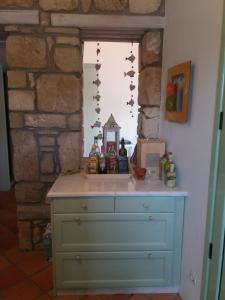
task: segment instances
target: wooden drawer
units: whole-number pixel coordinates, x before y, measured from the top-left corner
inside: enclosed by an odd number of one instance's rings
[[[174,246],[173,244],[175,231],[175,218],[173,213],[155,213],[149,214],[143,213],[141,214],[60,214],[54,215],[54,236],[56,251],[66,252],[79,251],[119,251],[164,250],[172,250]]]
[[[77,252],[79,253],[56,254],[56,285],[58,289],[75,288],[88,288],[133,287],[167,286],[171,283],[172,273],[172,252],[125,252],[87,253]]]
[[[169,212],[174,212],[175,210],[175,199],[172,197],[155,197],[151,196],[151,197],[146,196],[141,197],[127,196],[123,196],[119,197],[116,197],[115,204],[115,211],[118,212],[154,212],[158,213]]]
[[[93,213],[97,212],[101,213],[106,212],[114,212],[114,197],[77,197],[75,198],[55,199],[53,205],[53,213]]]

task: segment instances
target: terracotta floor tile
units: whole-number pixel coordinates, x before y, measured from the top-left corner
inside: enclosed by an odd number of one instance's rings
[[[86,295],[81,299],[84,300],[100,300],[100,299],[99,295]]]
[[[15,211],[15,213],[17,209],[16,208],[16,202],[14,193],[14,189],[13,188],[9,191],[5,192],[0,191],[0,209],[8,209],[12,211]]]
[[[17,246],[18,248],[18,239],[17,234],[13,233],[11,230],[4,226],[0,224],[0,251],[4,251]]]
[[[52,272],[52,267],[50,266],[45,269],[37,273],[32,276],[31,277],[31,278],[40,288],[44,290],[48,290],[52,289],[53,285]]]
[[[181,296],[179,295],[177,295],[174,300],[182,300]]]
[[[16,233],[18,232],[17,225],[17,217],[16,212],[13,212],[9,210],[3,209],[1,210],[0,211],[0,224],[7,226],[12,232]]]
[[[0,225],[0,232],[1,238],[4,237],[4,238],[8,236],[10,234],[12,234],[11,230],[7,227],[9,226],[5,226],[1,224]]]
[[[54,296],[54,291],[52,290],[51,289],[48,293],[48,294],[51,299],[62,300],[82,300],[84,296],[82,295],[66,295],[58,296]]]
[[[23,300],[31,300],[39,296],[43,293],[31,280],[26,280],[16,285],[1,292],[1,296],[2,295],[4,300],[20,299]]]
[[[11,248],[12,247],[16,246],[17,245],[18,247],[18,240],[15,236],[14,238],[12,237],[13,238],[9,238],[2,240],[0,238],[0,251],[3,251]]]
[[[45,258],[40,253],[34,252],[30,252],[30,255],[27,255],[27,258],[25,258],[17,262],[16,263],[17,266],[28,275],[31,275],[40,271],[49,266],[50,266],[49,262],[47,262]]]
[[[9,234],[1,234],[0,232],[0,251],[4,251],[9,249],[13,247],[18,247],[18,239],[16,235],[11,232],[7,233]]]
[[[0,271],[0,290],[2,290],[10,287],[17,284],[25,279],[25,274],[17,268],[14,266],[10,266],[4,269],[5,270]]]
[[[133,295],[130,299],[131,300],[149,300],[149,298],[145,295],[139,294],[135,294],[137,295]]]
[[[0,271],[5,268],[9,266],[10,264],[10,263],[4,256],[0,255]]]
[[[14,247],[4,252],[4,255],[12,262],[16,264],[17,263],[23,260],[27,260],[32,259],[37,252],[33,251],[22,251],[17,248],[19,247]]]
[[[112,295],[101,295],[99,296],[101,300],[126,300],[130,299],[131,295],[127,294],[116,294]]]
[[[52,299],[61,300],[83,300],[82,296],[83,297],[84,296],[76,295],[66,295],[62,296],[57,296],[52,298]]]
[[[49,297],[48,294],[43,294],[45,295],[42,295],[39,297],[34,300],[49,300],[53,299]]]
[[[168,294],[152,294],[151,296],[153,300],[178,300],[176,299],[177,295],[176,293],[170,293]]]

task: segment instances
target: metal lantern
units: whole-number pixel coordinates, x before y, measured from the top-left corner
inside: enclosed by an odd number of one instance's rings
[[[115,120],[114,116],[111,114],[108,120],[103,127],[103,143],[106,150],[107,151],[108,151],[108,147],[110,144],[111,143],[115,145],[115,150],[117,154],[119,150],[120,136],[120,131],[121,127],[119,126]]]

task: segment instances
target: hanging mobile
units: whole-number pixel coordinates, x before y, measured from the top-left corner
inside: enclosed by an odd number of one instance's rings
[[[130,101],[127,101],[126,103],[129,107],[130,105],[130,111],[131,117],[134,117],[133,113],[134,99],[133,91],[134,91],[136,87],[133,83],[132,78],[134,78],[136,73],[134,70],[134,62],[136,58],[133,53],[133,50],[130,51],[130,56],[125,58],[125,60],[130,62],[131,64],[131,70],[127,71],[129,72],[124,72],[124,77],[129,76],[131,80],[130,83],[129,87],[130,91]],[[131,47],[133,47],[133,43],[132,41]]]
[[[97,103],[97,108],[96,106],[95,111],[97,114],[99,116],[101,111],[100,104],[99,105],[101,97],[99,90],[99,86],[101,85],[101,82],[99,78],[99,71],[101,68],[101,64],[99,60],[99,56],[101,52],[100,44],[98,41],[97,46],[96,52],[97,56],[97,61],[95,65],[96,75],[96,80],[93,81],[93,84],[96,85],[97,89],[96,95],[94,96],[93,97],[93,101],[94,99]],[[92,129],[95,128],[100,128],[101,126],[101,122],[99,117],[98,117],[96,121],[91,127]],[[101,132],[99,129],[99,136]]]

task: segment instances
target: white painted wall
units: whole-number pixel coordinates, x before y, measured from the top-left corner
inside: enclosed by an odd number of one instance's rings
[[[184,300],[199,300],[200,296],[202,269],[204,246],[204,238],[206,222],[207,205],[211,150],[216,92],[222,23],[223,0],[168,0],[166,3],[166,28],[165,33],[163,67],[163,99],[165,99],[165,93],[167,69],[172,66],[186,61],[191,59],[193,63],[193,83],[190,107],[189,122],[184,125],[163,121],[161,121],[160,132],[161,137],[165,139],[168,146],[168,150],[174,152],[175,160],[177,164],[179,177],[179,184],[187,188],[189,195],[186,202],[185,215],[183,252],[181,294]],[[195,287],[189,279],[189,272],[192,271],[197,275],[197,284]]]
[[[95,78],[96,75],[95,64],[83,64],[83,98],[83,122],[84,136],[83,140],[84,144],[84,151],[83,155],[84,157],[88,157],[90,152],[90,150],[93,144],[94,138],[96,136],[99,134],[99,128],[95,128],[91,129],[90,126],[95,123],[96,119],[96,114],[92,112],[94,112],[96,105],[95,101],[93,101],[93,96],[96,91],[96,87],[92,83]]]
[[[137,128],[138,106],[137,102],[138,86],[138,43],[134,43],[132,48],[130,43],[100,42],[101,53],[99,57],[102,65],[100,72],[100,79],[102,83],[100,86],[100,93],[102,97],[100,104],[101,110],[100,118],[103,126],[112,112],[115,118],[115,119],[121,128],[121,136],[131,141],[135,146],[137,138]],[[125,60],[125,58],[130,56],[131,48],[136,58],[134,65],[134,69],[136,72],[135,76],[132,80],[136,86],[134,93],[135,104],[133,108],[133,112],[134,118],[131,117],[130,110],[130,106],[126,106],[126,102],[130,100],[130,92],[129,87],[130,81],[128,77],[124,77],[124,72],[131,70],[131,66],[130,62]],[[84,47],[84,56],[83,60],[84,64],[95,64],[97,59],[96,54],[97,42],[85,42]],[[91,130],[90,128],[92,120],[89,116],[85,116],[85,112],[87,112],[84,107],[84,121],[86,130],[84,133],[85,142],[89,139],[93,143]],[[87,75],[83,79],[87,78],[90,82],[84,81],[84,89],[89,87],[93,90],[90,86],[92,81],[96,79],[91,80],[91,77]],[[93,94],[91,99],[84,99],[84,106],[93,101]],[[97,120],[98,116],[93,109],[94,116]],[[88,93],[84,92],[84,96],[93,93],[93,91]],[[98,132],[98,129],[93,131]],[[87,150],[85,154],[87,156]]]

